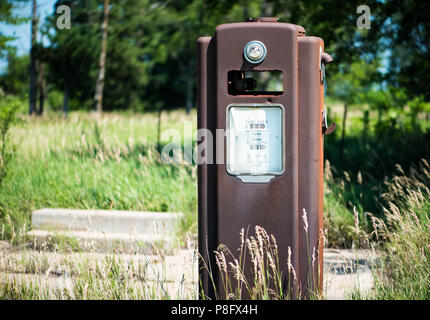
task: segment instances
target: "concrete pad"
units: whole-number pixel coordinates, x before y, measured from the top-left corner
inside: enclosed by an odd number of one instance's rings
[[[380,256],[375,252],[371,250],[348,250],[324,249],[324,298],[330,300],[336,300],[348,298],[348,295],[352,294],[355,290],[359,290],[361,296],[365,296],[371,293],[374,285],[374,277],[377,272],[380,265]]]
[[[76,239],[80,249],[91,250],[95,247],[99,250],[104,251],[111,249],[122,248],[130,251],[134,251],[142,247],[152,247],[155,243],[158,247],[168,250],[172,249],[176,244],[175,233],[177,229],[178,222],[182,215],[181,213],[159,212],[149,212],[106,210],[53,209],[43,209],[32,212],[32,230],[27,234],[35,241],[41,245],[57,237],[70,238]]]
[[[0,241],[0,251],[3,250],[7,250],[11,248],[11,246],[8,242],[4,241]]]
[[[153,281],[160,280],[172,282],[179,281],[183,278],[185,282],[193,283],[197,283],[198,269],[198,261],[196,253],[192,250],[183,249],[175,251],[174,255],[146,255],[141,253],[133,254],[121,253],[123,254],[109,253],[88,252],[70,253],[63,253],[44,251],[25,250],[14,252],[0,252],[0,272],[19,274],[41,273],[45,276],[63,276],[70,277],[76,274],[83,265],[85,269],[94,270],[102,264],[113,262],[123,267],[129,272],[134,274],[139,273],[144,279]]]
[[[0,286],[7,284],[17,287],[21,286],[36,288],[45,299],[61,299],[65,288],[68,292],[67,297],[73,299],[77,289],[86,279],[91,278],[92,284],[88,290],[95,289],[102,293],[104,288],[112,291],[112,284],[120,285],[123,280],[134,293],[138,292],[139,296],[130,298],[149,299],[162,299],[167,296],[172,299],[197,299],[198,285],[197,280],[198,268],[195,250],[176,250],[174,255],[169,256],[159,255],[102,253],[92,252],[64,253],[32,250],[10,251],[6,250],[0,251]],[[111,272],[112,264],[118,275],[113,279],[104,275]],[[91,274],[90,278],[86,273]]]
[[[107,233],[96,231],[76,231],[58,230],[54,231],[38,230],[30,230],[27,234],[35,245],[39,248],[50,247],[56,247],[65,249],[69,248],[73,251],[79,250],[105,252],[132,252],[141,251],[147,253],[154,252],[158,250],[162,250],[167,254],[171,253],[173,249],[179,245],[178,241],[174,234],[137,234],[115,233]]]
[[[114,210],[95,210],[63,209],[59,208],[53,209],[44,208],[46,209],[37,210],[32,213],[32,225],[34,229],[40,229],[45,230],[56,229],[83,231],[96,231],[108,233],[123,233],[127,234],[131,233],[140,234],[165,234],[174,231],[178,220],[182,215],[181,213],[159,212],[126,211]]]
[[[162,295],[165,289],[171,298],[197,298],[198,286],[198,254],[195,249],[184,249],[176,250],[167,256],[163,251],[156,254],[145,254],[139,251],[133,254],[109,252],[78,252],[68,253],[62,252],[40,251],[30,249],[22,250],[9,250],[5,248],[0,251],[0,282],[20,282],[36,284],[49,290],[67,288],[70,292],[77,283],[81,272],[87,270],[95,275],[95,281],[103,281],[99,274],[105,272],[106,266],[112,263],[119,266],[119,278],[125,276],[132,285],[143,293],[142,298],[152,298],[144,295],[155,287],[154,291]],[[374,274],[378,272],[379,258],[377,253],[370,251],[340,250],[324,249],[324,299],[335,300],[348,298],[355,288],[359,289],[362,297],[371,292],[373,288]],[[99,286],[109,285],[104,283]],[[159,288],[162,283],[163,288]]]

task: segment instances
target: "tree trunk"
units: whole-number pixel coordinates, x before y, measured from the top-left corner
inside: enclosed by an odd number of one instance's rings
[[[35,48],[37,37],[37,27],[38,23],[37,14],[37,5],[36,0],[32,0],[32,13],[31,34],[31,38],[30,61],[30,65],[29,69],[30,77],[30,81],[29,104],[29,114],[31,115],[36,112],[37,90],[36,84],[37,78],[36,61]]]
[[[379,129],[381,128],[382,118],[382,112],[383,112],[381,107],[378,107],[377,125],[378,130]]]
[[[263,17],[270,17],[274,16],[273,13],[273,4],[266,1],[262,1],[260,7],[260,16]]]
[[[193,90],[194,78],[192,72],[193,69],[190,62],[189,65],[187,72],[188,73],[187,80],[187,90],[186,113],[189,114],[192,108],[193,104]]]
[[[367,138],[367,134],[369,129],[369,110],[365,110],[364,112],[363,119],[363,138],[365,139]]]
[[[346,104],[344,104],[344,111],[342,125],[342,130],[340,146],[340,160],[344,159],[343,158],[344,149],[344,145],[346,130],[346,125],[347,115],[348,105]]]
[[[249,13],[247,1],[243,1],[241,2],[243,9],[243,17],[244,19],[249,18],[250,18]]]
[[[101,114],[103,110],[103,90],[104,86],[105,66],[106,62],[107,40],[108,26],[109,4],[109,0],[104,0],[104,20],[101,27],[102,31],[102,42],[101,51],[99,59],[99,73],[96,84],[95,96],[94,97],[96,105],[96,109],[99,114]]]
[[[157,150],[160,154],[161,156],[161,114],[162,112],[161,107],[158,111],[158,119],[157,136]]]
[[[44,77],[45,65],[41,62],[40,61],[39,66],[38,82],[39,102],[39,107],[37,111],[38,116],[39,115],[42,115],[44,110],[45,90],[45,81]]]
[[[69,90],[67,81],[66,79],[64,86],[63,104],[63,115],[66,119],[67,118],[69,109],[69,102],[68,104],[69,98]]]

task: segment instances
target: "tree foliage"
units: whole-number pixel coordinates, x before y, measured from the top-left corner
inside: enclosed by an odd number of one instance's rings
[[[29,19],[25,17],[20,17],[13,13],[13,8],[14,10],[15,5],[14,1],[6,0],[0,0],[0,23],[12,25],[18,25]],[[15,39],[15,36],[5,35],[0,29],[0,58],[5,54],[5,50],[9,48],[8,42]],[[22,2],[20,1],[15,1],[16,2]]]
[[[6,57],[8,66],[4,74],[0,75],[0,86],[3,90],[9,94],[19,96],[23,96],[27,94],[28,90],[28,77],[29,57],[28,55],[18,56],[16,48],[8,48]]]
[[[426,101],[430,101],[430,58],[430,2],[426,1],[404,0],[394,0],[386,2],[383,13],[386,19],[381,32],[383,37],[384,43],[391,53],[390,58],[389,71],[387,75],[387,79],[393,86],[405,88],[410,96],[417,96],[422,95]]]
[[[288,22],[304,26],[308,35],[316,35],[324,39],[326,52],[330,53],[336,62],[328,67],[329,92],[345,99],[365,98],[365,92],[375,91],[375,84],[379,85],[378,90],[385,90],[390,87],[404,90],[409,97],[422,96],[424,101],[429,101],[430,83],[428,70],[430,66],[429,21],[430,5],[425,2],[406,0],[383,1],[371,0],[366,3],[371,9],[371,30],[358,30],[356,23],[359,16],[356,11],[361,1],[319,0],[220,0],[216,1],[200,0],[112,0],[110,7],[105,82],[103,102],[105,110],[121,109],[142,110],[153,110],[192,106],[195,99],[196,41],[199,36],[211,35],[218,24],[241,21],[248,16],[278,16],[281,22]],[[103,4],[96,0],[58,0],[44,25],[42,32],[49,40],[49,46],[45,48],[39,45],[37,49],[38,59],[47,64],[47,79],[50,90],[60,92],[67,90],[72,108],[92,109],[101,45],[101,25],[103,17]],[[71,29],[56,29],[58,15],[55,8],[64,4],[71,7]],[[14,22],[10,1],[2,1],[0,19]],[[380,66],[385,58],[385,69]]]

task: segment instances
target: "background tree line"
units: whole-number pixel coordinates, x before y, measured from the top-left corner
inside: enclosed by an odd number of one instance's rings
[[[322,0],[283,1],[279,0],[221,0],[217,1],[197,0],[170,0],[165,1],[145,0],[110,0],[103,105],[103,110],[121,110],[146,111],[186,107],[188,111],[195,104],[195,67],[196,39],[203,35],[211,35],[217,24],[240,21],[249,16],[278,16],[280,21],[303,25],[309,35],[318,35],[324,39],[327,50],[337,61],[328,68],[328,94],[340,98],[349,97],[348,105],[369,101],[382,112],[386,112],[387,93],[402,90],[406,98],[400,104],[402,109],[407,100],[417,99],[415,108],[425,108],[421,102],[430,101],[430,44],[428,40],[430,36],[430,3],[410,0],[378,1],[366,1],[372,13],[371,30],[359,30],[356,26],[358,1]],[[38,21],[37,30],[41,35],[35,41],[32,53],[37,61],[37,76],[51,109],[95,109],[94,99],[96,83],[100,67],[99,62],[104,14],[103,2],[95,0],[58,0],[52,10],[52,14],[44,21]],[[0,85],[6,93],[16,95],[28,95],[28,80],[29,56],[17,56],[15,48],[7,48],[7,38],[1,37],[0,42],[2,53],[7,55],[8,67],[0,79]],[[58,30],[56,24],[58,16],[55,9],[61,5],[68,5],[71,9],[71,30]],[[3,0],[0,7],[1,12],[0,19],[9,23],[18,23],[23,20],[12,15],[13,1]],[[48,39],[49,46],[44,46],[38,41],[41,36]],[[381,61],[385,61],[385,67],[381,67]]]

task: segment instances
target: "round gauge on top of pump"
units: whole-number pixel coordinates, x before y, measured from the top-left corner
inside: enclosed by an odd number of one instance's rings
[[[248,42],[244,48],[244,56],[247,61],[251,63],[256,64],[261,62],[265,59],[267,52],[266,46],[260,41],[256,40],[255,40]]]

